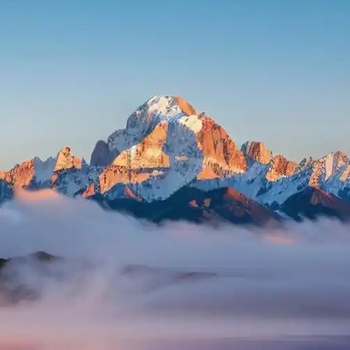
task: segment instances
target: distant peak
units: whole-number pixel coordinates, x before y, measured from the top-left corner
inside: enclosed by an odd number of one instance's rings
[[[272,157],[272,152],[266,148],[266,147],[263,142],[251,141],[247,141],[242,145],[241,150],[244,154],[254,160],[259,162],[263,164],[267,164],[271,161]]]
[[[62,153],[60,154],[64,154],[66,155],[71,154],[71,148],[67,146],[63,147],[59,152],[59,154]]]
[[[332,163],[334,168],[338,168],[342,166],[350,163],[350,161],[348,157],[341,151],[336,151],[328,154],[318,160],[317,163],[325,163],[329,164]]]
[[[67,170],[73,168],[81,168],[82,166],[82,159],[75,157],[71,152],[71,151],[70,147],[66,146],[65,146],[58,152],[54,169],[54,172],[59,171]]]
[[[341,159],[345,160],[348,159],[348,158],[345,153],[342,153],[344,152],[337,150],[339,151],[334,151],[327,154],[318,160],[328,159],[331,158],[335,158],[341,160]]]
[[[314,163],[314,159],[311,157],[307,158],[305,158],[298,164],[298,168],[301,170],[304,170],[310,166]]]
[[[279,154],[276,155],[272,157],[272,165],[269,171],[266,176],[267,179],[271,181],[275,181],[284,176],[288,176],[287,177],[291,176],[296,172],[297,168],[297,163],[289,160],[283,156]]]
[[[336,151],[335,153],[334,151],[334,156],[337,160],[338,161],[345,163],[348,163],[349,161],[349,159],[346,154],[341,151]]]
[[[337,152],[332,152],[323,157],[317,161],[315,162],[314,169],[314,177],[317,177],[319,173],[323,173],[324,171],[325,176],[325,180],[327,180],[332,176],[334,172],[338,170],[342,167],[350,164],[349,158],[342,152],[340,151],[335,151]]]

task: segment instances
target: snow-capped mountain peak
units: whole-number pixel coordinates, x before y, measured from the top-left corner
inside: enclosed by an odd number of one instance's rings
[[[169,122],[173,119],[177,119],[191,115],[196,113],[195,109],[186,101],[182,97],[168,96],[153,96],[146,102],[137,108],[127,119],[126,128],[117,130],[108,137],[106,142],[102,140],[98,141],[91,155],[91,165],[96,166],[105,166],[112,163],[117,156],[123,151],[130,148],[143,140],[146,136],[150,134],[158,123],[162,121]]]
[[[347,156],[342,152],[338,151],[336,152],[332,152],[323,157],[318,160],[313,162],[312,167],[312,174],[310,178],[310,185],[317,188],[322,187],[322,182],[330,180],[332,176],[336,173],[342,168],[349,164],[349,160]]]
[[[108,160],[107,168],[100,175],[101,192],[106,193],[115,183],[130,183],[137,184],[141,182],[152,184],[156,181],[159,185],[159,190],[150,192],[139,186],[138,193],[146,200],[165,198],[178,189],[196,179],[227,177],[231,174],[244,172],[246,168],[246,162],[245,157],[221,126],[204,113],[197,114],[196,110],[186,101],[182,97],[166,96],[154,96],[141,106],[128,118],[126,128],[113,133],[108,137],[107,142],[99,141],[96,145],[91,158],[91,164],[95,166],[105,166]]]
[[[111,201],[122,199],[130,199],[144,203],[154,203],[167,200],[181,191],[182,196],[189,191],[184,197],[212,192],[205,201],[194,197],[188,202],[205,203],[215,203],[216,198],[226,201],[226,194],[236,191],[242,195],[230,199],[251,205],[256,202],[270,210],[282,210],[284,204],[290,197],[297,195],[291,203],[300,203],[300,197],[312,201],[321,200],[321,204],[338,203],[335,196],[350,202],[350,162],[346,155],[339,151],[331,153],[320,159],[316,160],[306,158],[298,164],[279,154],[273,154],[262,142],[248,141],[239,148],[225,130],[206,114],[197,112],[194,107],[181,97],[156,95],[150,98],[136,109],[127,119],[125,128],[115,131],[104,140],[98,141],[91,155],[90,166],[83,159],[74,156],[69,147],[63,147],[56,156],[43,161],[36,157],[20,164],[9,171],[0,172],[2,193],[9,197],[9,188],[21,187],[35,189],[45,187],[49,187],[69,196],[81,195],[85,197],[101,196],[104,200]],[[225,208],[248,209],[245,205],[236,207],[231,204]],[[317,195],[313,195],[309,188],[318,189]],[[323,201],[325,193],[328,199]]]

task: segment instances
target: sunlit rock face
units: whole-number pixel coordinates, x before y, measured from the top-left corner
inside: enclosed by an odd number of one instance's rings
[[[247,142],[243,144],[241,148],[243,153],[254,161],[259,162],[263,164],[269,164],[272,159],[272,152],[266,148],[266,146],[261,142],[251,141],[247,141]]]
[[[17,187],[21,187],[28,186],[33,179],[35,175],[35,172],[34,159],[31,159],[15,166],[14,168],[7,172],[2,172],[2,174],[0,174],[0,178],[1,178],[7,182],[12,184],[15,188]]]
[[[69,147],[65,147],[61,149],[57,155],[56,159],[56,163],[54,168],[54,172],[60,171],[67,170],[74,168],[80,169],[82,166],[82,159],[76,157],[71,153],[71,149]]]

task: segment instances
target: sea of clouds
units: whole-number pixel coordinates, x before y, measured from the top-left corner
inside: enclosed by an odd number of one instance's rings
[[[180,222],[169,222],[159,226],[114,212],[105,211],[95,203],[82,199],[69,199],[49,190],[37,192],[20,191],[14,200],[0,207],[0,258],[20,257],[41,251],[63,258],[44,267],[34,259],[13,261],[2,272],[13,278],[12,283],[29,287],[37,292],[38,299],[34,301],[23,301],[11,306],[2,302],[0,309],[0,349],[37,349],[44,350],[73,349],[102,350],[113,349],[130,350],[159,349],[221,349],[253,350],[268,349],[348,349],[350,344],[328,345],[319,336],[335,339],[350,334],[350,226],[335,220],[323,219],[316,222],[290,223],[281,228],[260,228],[226,225],[217,228]],[[291,345],[294,339],[307,339],[304,345]],[[282,342],[277,345],[267,344],[271,340]]]

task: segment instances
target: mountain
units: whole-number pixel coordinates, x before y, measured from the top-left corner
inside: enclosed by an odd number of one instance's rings
[[[294,194],[284,202],[280,209],[282,211],[290,217],[298,221],[302,220],[303,216],[310,219],[316,219],[319,215],[323,215],[337,218],[341,220],[346,220],[350,215],[350,204],[329,193],[323,191],[317,188],[308,187],[304,190]]]
[[[17,165],[12,170],[0,172],[0,204],[10,200],[18,187],[33,190],[49,188],[71,197],[80,196],[96,201],[107,209],[126,211],[134,215],[157,222],[169,219],[174,220],[184,219],[197,222],[218,222],[225,221],[236,223],[262,224],[287,220],[301,220],[305,217],[314,219],[321,215],[331,215],[346,220],[350,215],[350,162],[347,156],[340,151],[331,153],[320,159],[306,158],[299,163],[273,153],[261,142],[249,141],[240,146],[233,141],[225,130],[204,112],[199,112],[181,97],[169,96],[153,96],[128,117],[125,129],[116,130],[104,140],[99,140],[93,148],[89,165],[84,159],[74,156],[69,147],[62,148],[56,156],[43,161],[37,157]]]
[[[130,191],[125,194],[125,198],[103,199],[100,194],[91,198],[103,203],[105,208],[122,211],[130,213],[139,218],[146,218],[156,223],[160,223],[164,220],[185,220],[198,223],[208,223],[213,224],[226,221],[238,224],[265,224],[272,221],[278,221],[280,216],[251,199],[230,188],[220,188],[208,191],[203,191],[192,187],[184,186],[164,200],[157,200],[150,202],[146,202],[132,194]]]

